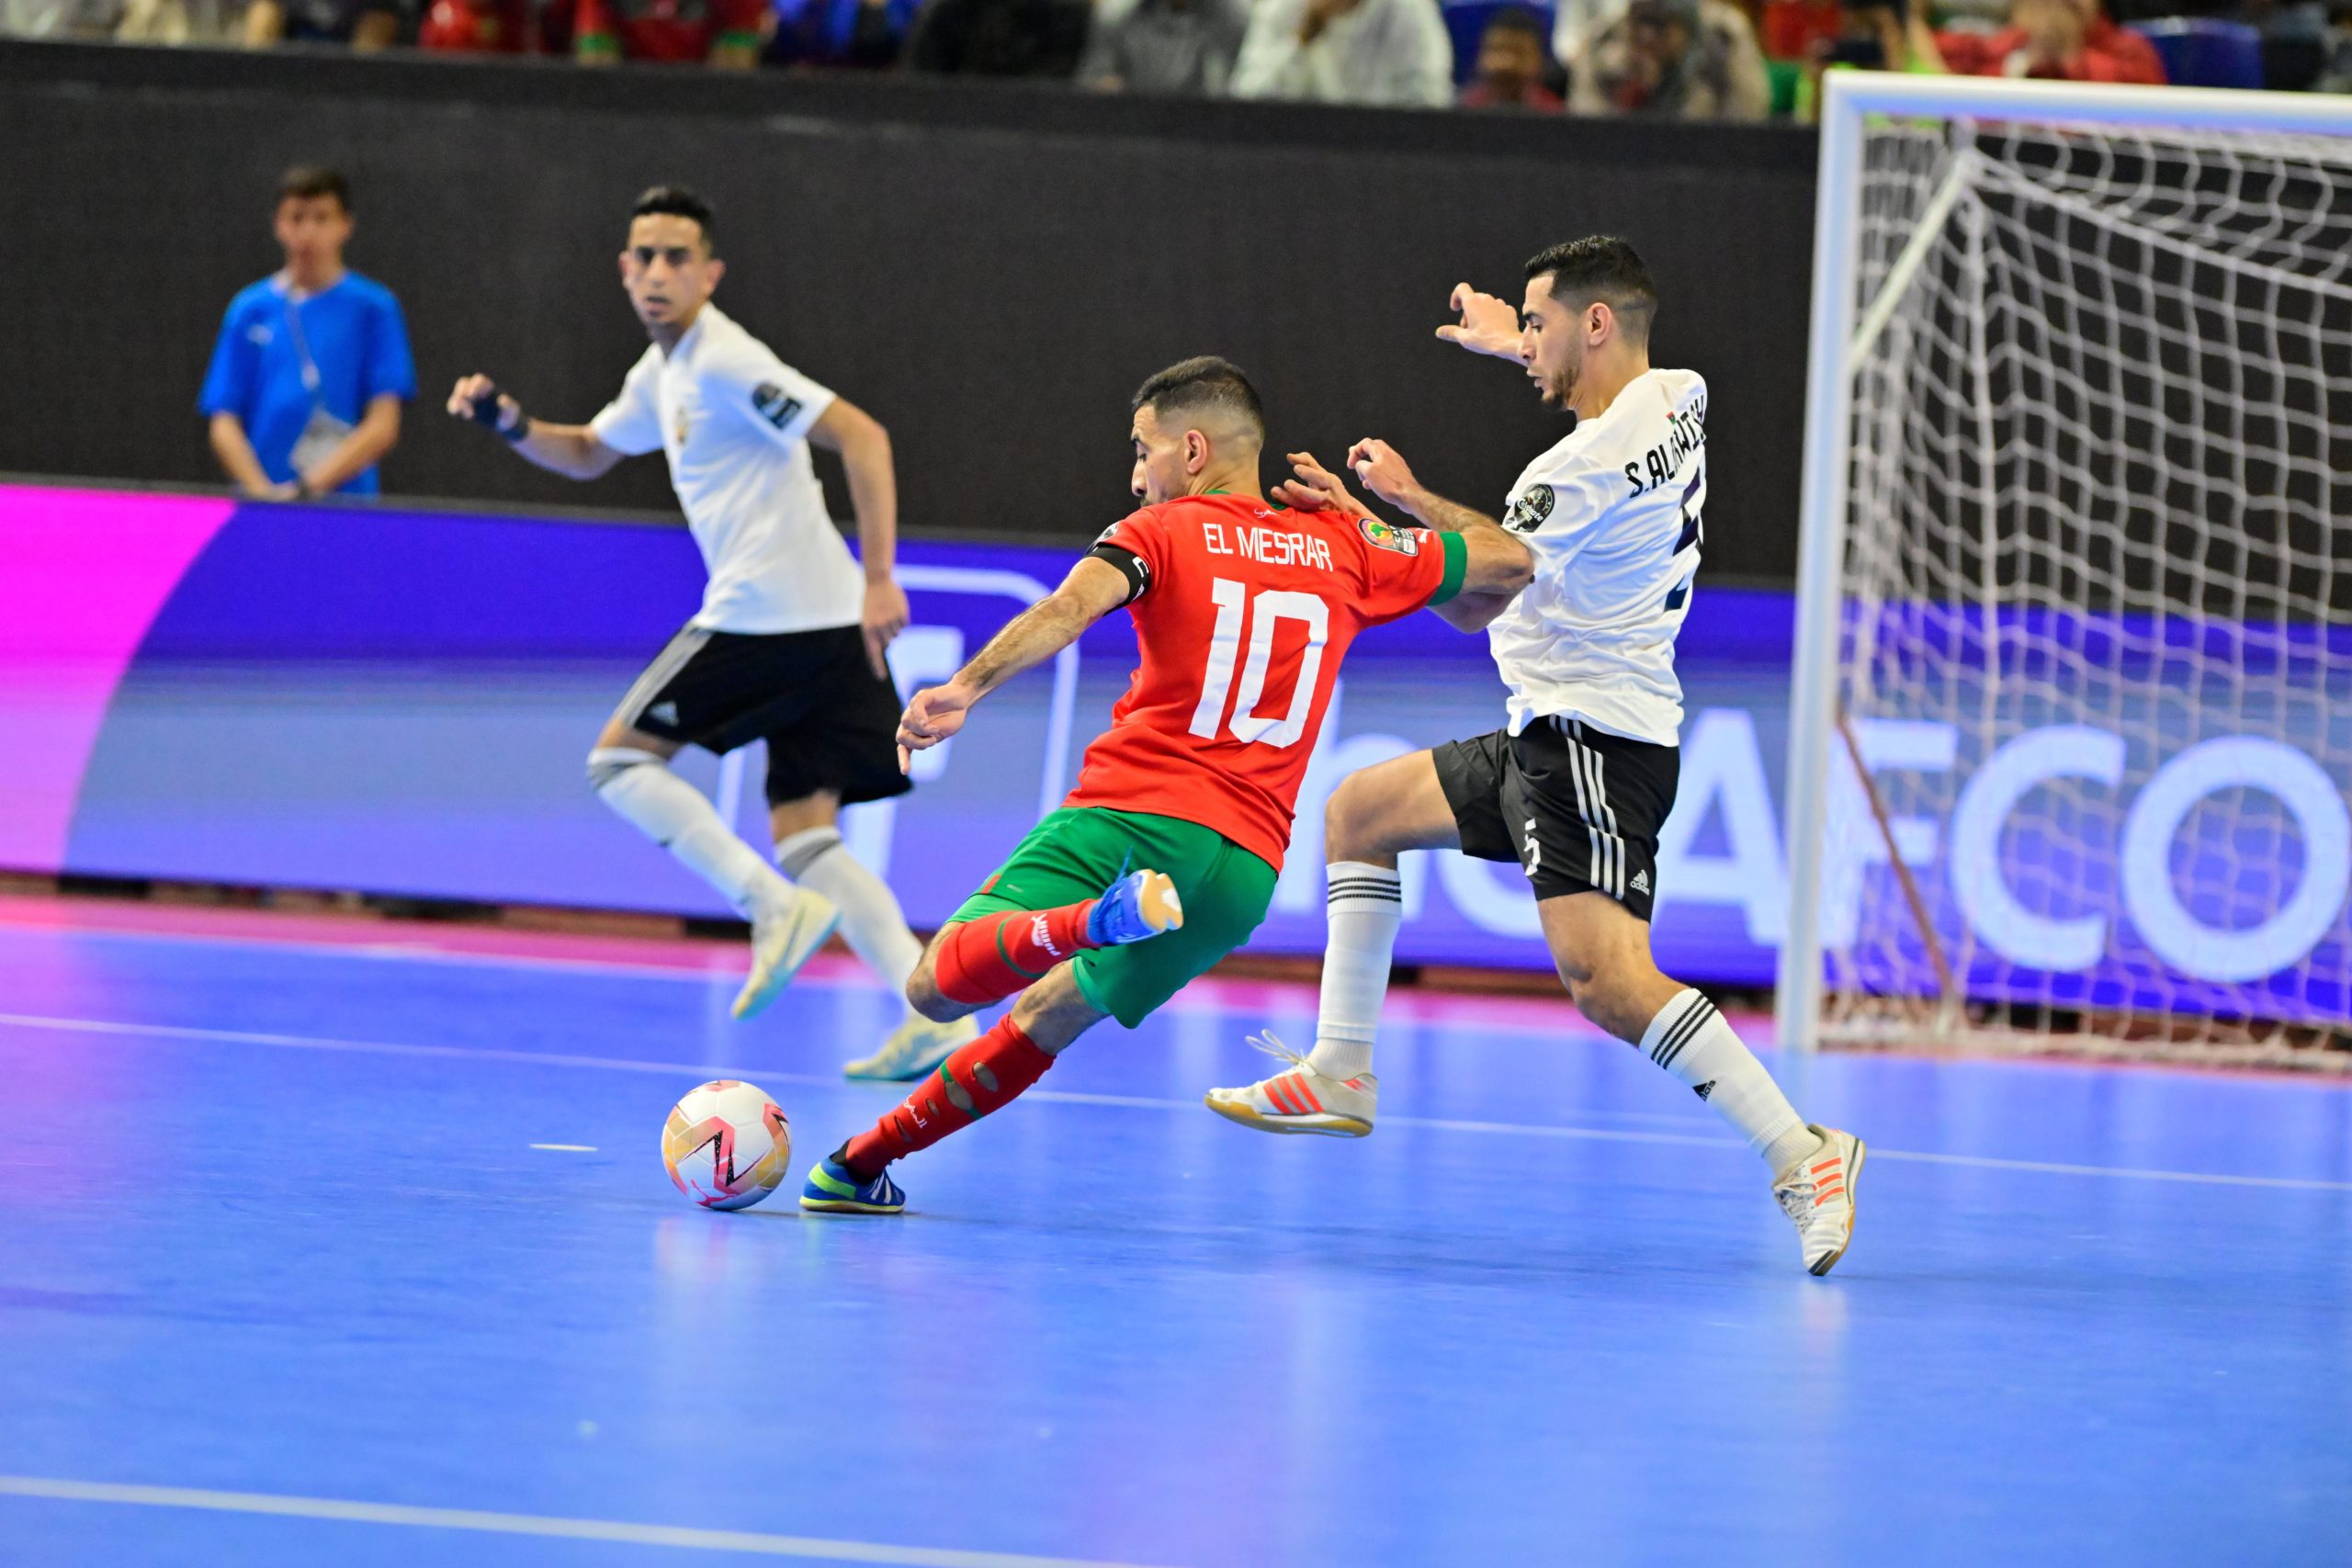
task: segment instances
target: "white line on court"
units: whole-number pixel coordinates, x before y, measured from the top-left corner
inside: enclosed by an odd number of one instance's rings
[[[708,967],[606,956],[589,958],[549,953],[508,953],[480,952],[395,941],[343,942],[312,938],[22,923],[0,919],[0,934],[64,934],[79,939],[232,947],[317,957],[362,959],[375,962],[434,964],[571,972],[601,972],[630,979],[659,979],[696,984],[732,980],[739,985],[748,966],[748,942],[740,950],[744,956],[732,962],[721,961],[719,946],[713,944]],[[804,973],[795,983],[829,987],[868,983],[849,976]]]
[[[0,1495],[173,1508],[607,1542],[918,1568],[1136,1568],[1132,1564],[989,1551],[899,1546],[848,1540],[491,1511],[379,1504],[281,1495],[0,1475]]]
[[[528,1146],[535,1150],[556,1152],[598,1152],[597,1146],[559,1143],[533,1143]]]
[[[327,1037],[0,1013],[0,1026],[114,1036],[140,1036],[412,1058],[471,1059],[533,1066],[695,1077],[717,1075],[831,1089],[845,1087],[841,1078],[759,1067],[652,1061],[456,1046],[353,1041]],[[2290,1190],[2352,1192],[2352,1182],[2048,1162],[1956,1154],[1896,1150],[1871,1145],[1870,1156],[1877,1159],[2018,1172]],[[1391,1127],[1505,1136],[1700,1146],[1720,1150],[1729,1146],[1717,1135],[1390,1115],[1382,1122]],[[1199,1101],[1035,1089],[1022,1098],[1041,1102],[1187,1112],[1200,1109]]]

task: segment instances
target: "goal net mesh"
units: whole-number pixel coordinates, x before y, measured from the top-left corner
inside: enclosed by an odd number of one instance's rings
[[[2071,125],[1885,119],[1864,130],[1838,692],[1822,886],[1827,1039],[1942,1039],[2148,1056],[2346,1065],[2352,971],[2345,903],[2352,845],[2344,801],[2352,773],[2352,139]]]

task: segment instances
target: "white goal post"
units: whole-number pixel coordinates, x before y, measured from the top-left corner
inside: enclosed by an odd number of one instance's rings
[[[2345,1067],[2352,1028],[2352,98],[1843,72],[1824,78],[1794,654],[1784,802],[1790,897],[1778,972],[1778,1040],[1802,1052],[1827,1041],[1958,1043]]]

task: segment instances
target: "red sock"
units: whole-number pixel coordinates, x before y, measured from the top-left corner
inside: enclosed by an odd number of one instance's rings
[[[1055,1061],[1008,1017],[973,1042],[958,1049],[899,1107],[881,1117],[873,1129],[851,1139],[839,1157],[861,1183],[872,1180],[888,1163],[930,1145],[997,1110],[1034,1085]]]
[[[985,916],[951,927],[934,959],[934,976],[941,995],[972,1007],[991,1003],[1020,992],[1075,953],[1099,945],[1087,940],[1086,924],[1097,900],[1090,899],[1046,911],[1014,911]]]

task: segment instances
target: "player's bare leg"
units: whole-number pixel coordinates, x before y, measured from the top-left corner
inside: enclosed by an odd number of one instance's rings
[[[771,805],[770,822],[779,868],[796,885],[830,901],[840,912],[840,932],[854,953],[896,994],[902,995],[922,951],[888,885],[849,852],[837,828],[841,798],[830,789]],[[908,1009],[876,1054],[843,1064],[849,1077],[897,1081],[922,1077],[978,1032],[969,1024],[939,1025]]]
[[[956,1050],[898,1106],[811,1169],[800,1200],[803,1210],[827,1213],[887,1214],[901,1212],[906,1199],[886,1170],[888,1165],[974,1123],[1034,1086],[1060,1054],[1107,1014],[1089,1001],[1077,985],[1073,965],[1064,961],[1026,988],[1004,1019],[980,1037]]]
[[[1544,899],[1538,905],[1547,945],[1570,996],[1591,1022],[1642,1050],[1657,1065],[1686,1084],[1737,1130],[1773,1173],[1774,1196],[1799,1231],[1803,1258],[1810,1273],[1825,1274],[1840,1259],[1850,1239],[1854,1213],[1854,1187],[1866,1153],[1860,1141],[1848,1134],[1805,1122],[1764,1068],[1707,998],[1660,973],[1653,960],[1648,925],[1607,895],[1588,891]]]
[[[752,923],[753,957],[750,977],[733,1004],[734,1016],[745,1019],[765,1006],[828,938],[840,917],[830,900],[795,887],[725,823],[710,801],[670,769],[669,761],[681,748],[680,742],[639,730],[616,720],[606,724],[587,761],[591,783],[606,804],[711,885]]]
[[[1372,1132],[1378,1083],[1371,1069],[1373,1047],[1403,910],[1397,856],[1407,850],[1459,847],[1458,829],[1430,751],[1421,750],[1356,772],[1344,779],[1327,803],[1325,829],[1329,922],[1313,1050],[1302,1057],[1268,1032],[1250,1043],[1287,1064],[1285,1070],[1252,1085],[1210,1090],[1205,1103],[1228,1120],[1265,1132],[1361,1137]]]

